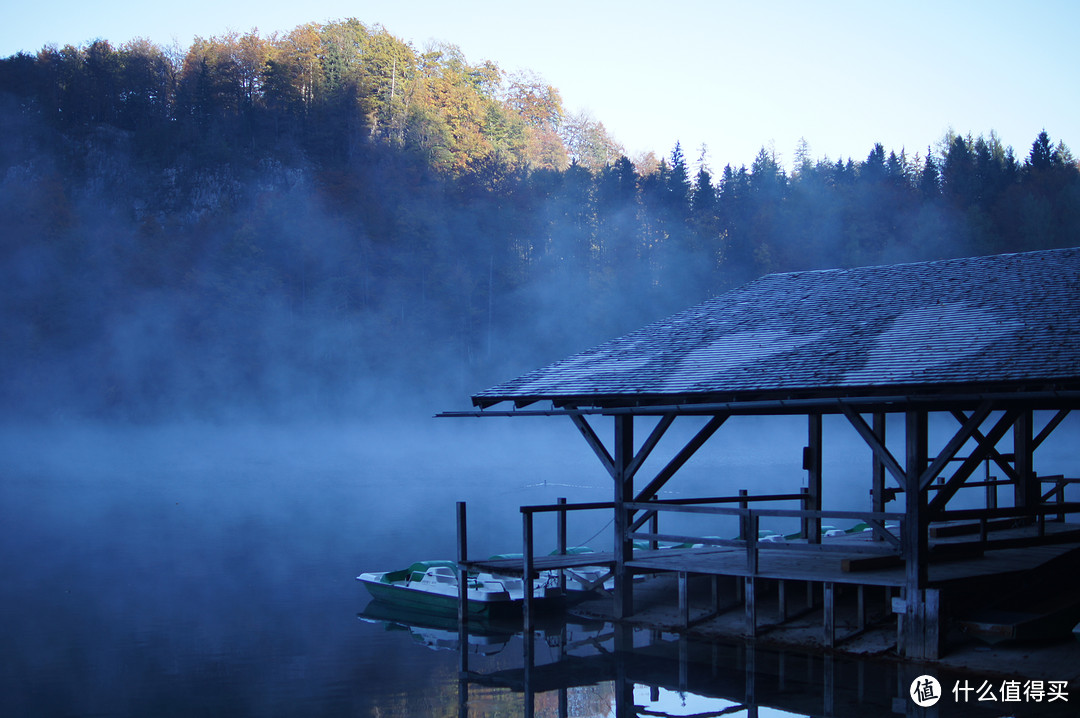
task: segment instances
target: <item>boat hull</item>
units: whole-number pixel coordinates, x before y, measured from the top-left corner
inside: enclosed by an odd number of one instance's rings
[[[457,615],[459,597],[453,595],[427,592],[391,583],[385,583],[374,577],[379,574],[363,574],[357,578],[365,587],[373,598],[388,604],[424,613],[442,615]],[[470,616],[485,617],[497,611],[495,602],[475,600],[467,600],[467,611]]]
[[[429,614],[456,617],[458,612],[459,592],[456,566],[452,571],[445,561],[431,567],[422,573],[413,569],[421,565],[416,563],[410,570],[380,573],[365,573],[357,577],[374,599],[397,607]],[[486,575],[470,576],[466,605],[467,616],[484,618],[521,612],[523,604],[523,589],[521,580]],[[558,599],[561,594],[546,586],[535,586],[533,599],[539,607]]]

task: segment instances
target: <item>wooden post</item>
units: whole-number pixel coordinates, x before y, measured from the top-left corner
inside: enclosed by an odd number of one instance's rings
[[[534,585],[532,576],[533,570],[533,513],[526,510],[523,514],[523,626],[526,633],[530,632],[533,625],[532,602]]]
[[[567,513],[565,508],[561,508],[557,513],[557,550],[560,555],[566,555],[567,549]],[[564,569],[559,569],[559,587],[561,593],[565,593],[566,583],[566,573]],[[567,500],[565,497],[559,497],[557,500],[557,506],[565,507]]]
[[[1018,481],[1014,488],[1015,506],[1033,509],[1040,501],[1040,486],[1033,468],[1034,441],[1033,434],[1033,412],[1029,410],[1021,413],[1013,427],[1014,451],[1014,467],[1018,476]]]
[[[745,602],[746,631],[748,637],[756,637],[757,622],[756,617],[756,580],[754,576],[746,576],[744,580],[745,594],[744,598]]]
[[[459,574],[459,606],[458,617],[460,622],[465,622],[467,618],[467,572],[462,564],[467,561],[467,535],[466,502],[460,500],[457,504],[457,538],[458,547],[457,554]]]
[[[683,628],[688,628],[690,623],[689,591],[688,580],[688,574],[682,570],[677,573],[679,612],[681,621]]]
[[[615,582],[614,615],[617,619],[626,618],[633,614],[633,596],[632,575],[625,563],[632,558],[633,547],[628,535],[631,522],[629,513],[623,505],[634,500],[633,477],[629,470],[634,455],[633,438],[633,419],[631,415],[619,414],[614,417],[614,436],[613,476],[615,484],[614,510],[615,550],[614,578]]]
[[[739,526],[739,538],[743,540],[748,540],[749,535],[748,522],[748,517],[745,513],[740,515]],[[739,489],[738,493],[740,500],[738,504],[739,508],[744,510],[748,509],[748,500],[747,502],[748,493],[748,489]]]
[[[881,461],[876,452],[872,452],[872,512],[884,512],[886,503],[885,496],[885,479],[886,471],[885,464]],[[873,433],[884,446],[886,438],[886,414],[877,411],[873,416]],[[874,539],[880,541],[885,540],[874,532]]]
[[[779,579],[777,583],[778,605],[778,621],[781,625],[786,622],[788,617],[787,610],[786,587],[786,581],[783,579]]]
[[[808,443],[806,455],[804,459],[804,467],[808,472],[808,485],[811,505],[810,509],[814,511],[822,511],[822,414],[809,414],[808,419]],[[808,542],[814,544],[821,543],[821,517],[813,517],[808,522]]]
[[[940,601],[940,589],[924,589],[925,642],[925,658],[935,660],[941,657],[945,637],[942,628],[942,621]]]
[[[809,490],[807,487],[801,487],[800,492],[801,496],[800,501],[800,509],[804,511],[810,510],[811,504]],[[805,516],[800,519],[800,533],[803,538],[809,537],[810,533],[810,526],[809,519]]]
[[[833,582],[824,582],[823,587],[824,640],[825,646],[831,648],[835,646],[835,586]]]
[[[747,635],[755,638],[757,629],[756,610],[756,576],[758,569],[758,557],[757,542],[759,527],[759,518],[754,512],[750,512],[745,521],[747,533],[746,537],[747,555],[747,569],[749,574],[745,580],[745,605],[747,625]]]
[[[923,592],[927,582],[928,537],[927,492],[920,489],[920,477],[928,462],[928,417],[925,411],[911,410],[906,413],[905,429],[906,451],[905,476],[905,517],[902,543],[905,562],[905,619],[903,623],[905,634],[904,644],[909,658],[926,658],[926,618]]]
[[[467,601],[468,577],[464,563],[467,559],[467,537],[466,504],[463,500],[456,503],[457,535],[458,591],[459,664],[459,669],[462,674],[468,670],[468,637],[467,622],[468,618]]]
[[[753,512],[748,513],[745,523],[747,532],[746,536],[747,558],[747,569],[750,575],[756,575],[758,571],[758,550],[759,518],[757,514]]]
[[[557,512],[557,550],[560,555],[565,555],[567,551],[567,513],[565,508],[567,500],[564,496],[557,498],[557,505],[562,508]]]

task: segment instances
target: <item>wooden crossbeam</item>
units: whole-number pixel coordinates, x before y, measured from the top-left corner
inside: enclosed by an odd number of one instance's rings
[[[683,448],[678,453],[640,492],[635,499],[636,502],[645,502],[655,496],[666,483],[723,424],[730,417],[726,413],[713,416]]]
[[[901,541],[886,528],[883,521],[872,519],[866,519],[866,523],[870,526],[874,535],[880,539],[890,543],[897,548],[901,548]]]
[[[932,501],[928,504],[928,509],[931,516],[941,511],[947,503],[986,456],[995,451],[996,445],[1021,414],[1020,410],[1011,409],[1006,411],[986,436],[977,431],[972,432],[972,436],[980,443],[963,462],[957,471],[953,475],[942,487]]]
[[[611,455],[582,414],[569,414],[571,419],[610,475],[615,478],[615,469],[614,462]]]
[[[886,447],[877,435],[860,415],[856,411],[846,404],[841,404],[841,409],[849,421],[871,449],[876,457],[885,467],[901,489],[906,488],[906,475],[904,470],[896,459]]]
[[[1070,413],[1070,409],[1060,409],[1057,413],[1038,434],[1034,439],[1032,443],[1032,451],[1038,448],[1044,441]]]
[[[1014,483],[1019,481],[1019,475],[1015,469],[1001,453],[997,451],[996,446],[991,446],[980,461],[988,457],[994,460],[999,467],[1006,475]],[[962,424],[968,421],[968,416],[958,409],[951,412],[956,419]],[[984,435],[977,430],[972,433],[972,438],[981,443],[985,441]]]
[[[657,511],[653,510],[651,511],[644,511],[630,524],[630,531],[635,532],[643,526],[644,524],[657,515]]]
[[[654,428],[631,462],[627,470],[631,477],[635,475],[667,430],[671,425],[676,417],[675,413],[670,413],[663,416]]]
[[[963,422],[961,427],[946,445],[931,464],[922,474],[919,479],[919,490],[925,490],[952,459],[963,445],[977,432],[978,428],[991,412],[991,402],[987,400],[983,402],[967,420]]]

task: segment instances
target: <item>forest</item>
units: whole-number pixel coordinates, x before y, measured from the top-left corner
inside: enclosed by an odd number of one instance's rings
[[[691,160],[679,144],[667,156],[628,158],[598,119],[565,111],[558,90],[533,73],[505,73],[492,61],[471,64],[452,44],[416,49],[382,28],[351,20],[299,26],[288,34],[228,33],[171,49],[138,39],[116,47],[104,40],[0,58],[0,401],[17,417],[108,416],[132,420],[254,412],[274,416],[359,414],[390,403],[436,410],[465,405],[470,392],[565,356],[767,273],[921,260],[1075,245],[1080,232],[1080,168],[1065,143],[1034,127],[1032,145],[1018,153],[997,138],[951,133],[920,151],[874,145],[864,158],[815,158],[804,141],[788,169],[774,150],[763,147],[750,166],[712,168],[705,154]]]

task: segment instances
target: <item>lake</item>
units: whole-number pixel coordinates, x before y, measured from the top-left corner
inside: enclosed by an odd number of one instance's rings
[[[471,555],[520,550],[520,505],[552,502],[560,495],[576,501],[608,500],[611,489],[572,425],[549,430],[531,422],[456,422],[417,417],[357,425],[184,425],[145,428],[60,423],[46,428],[7,427],[0,436],[0,619],[4,624],[0,679],[0,716],[326,715],[333,716],[517,715],[525,712],[525,696],[513,682],[524,675],[529,643],[509,629],[474,637],[468,667],[484,680],[461,683],[455,631],[444,625],[419,625],[380,612],[354,578],[361,571],[388,570],[422,558],[454,558],[454,502],[468,501]],[[636,708],[638,715],[817,715],[831,704],[840,716],[893,707],[907,674],[888,664],[784,654],[760,651],[748,657],[745,647],[698,644],[636,630],[617,647],[611,624],[572,622],[546,625],[532,645],[535,715],[609,716]],[[606,515],[572,526],[570,543],[610,544]],[[761,461],[762,476],[798,476]],[[583,661],[550,670],[564,652]],[[762,705],[741,708],[749,689]],[[538,542],[551,541],[551,531],[540,526]]]

